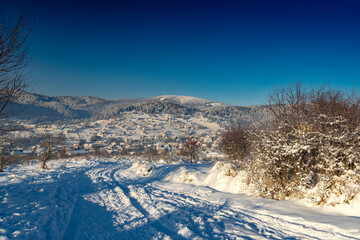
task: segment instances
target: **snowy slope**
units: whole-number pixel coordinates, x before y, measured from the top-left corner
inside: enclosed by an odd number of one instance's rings
[[[170,164],[160,163],[154,165],[137,163],[125,159],[78,160],[74,159],[67,162],[65,168],[63,161],[49,162],[49,171],[38,171],[39,163],[13,167],[0,174],[0,239],[265,239],[360,239],[360,212],[345,215],[335,209],[331,212],[324,208],[309,208],[295,201],[279,201],[267,200],[241,193],[235,193],[234,189],[220,187],[226,180],[221,171],[206,163],[192,165],[183,163]]]

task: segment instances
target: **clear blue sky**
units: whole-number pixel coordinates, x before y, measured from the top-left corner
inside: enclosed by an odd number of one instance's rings
[[[231,1],[167,0],[161,1],[139,0],[117,1],[103,0],[99,1],[3,0],[4,10],[13,13],[23,9],[29,9],[30,13],[36,20],[30,43],[34,61],[30,67],[34,92],[50,95],[71,95],[78,96],[91,95],[109,99],[145,97],[170,94],[195,96],[237,105],[265,104],[267,93],[274,87],[299,80],[307,84],[330,84],[334,87],[360,88],[360,1],[309,1],[277,0],[259,1]]]

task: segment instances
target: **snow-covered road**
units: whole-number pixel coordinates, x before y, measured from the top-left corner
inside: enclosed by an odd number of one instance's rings
[[[55,168],[55,161],[52,171],[39,172],[34,165],[13,167],[0,175],[0,239],[265,239],[360,239],[360,217],[324,212],[318,209],[308,208],[291,201],[274,201],[246,195],[221,192],[209,187],[196,184],[173,182],[169,176],[184,166],[205,174],[211,167],[207,164],[160,164],[155,166],[147,177],[147,170],[140,174],[135,171],[131,161],[96,161],[80,160],[68,162],[67,167]]]

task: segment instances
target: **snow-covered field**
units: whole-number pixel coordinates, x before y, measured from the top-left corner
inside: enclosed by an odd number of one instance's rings
[[[360,209],[357,201],[347,207],[309,207],[298,201],[279,201],[263,199],[246,193],[242,177],[238,175],[234,177],[219,166],[214,167],[208,163],[190,164],[182,163],[168,164],[164,163],[146,164],[126,159],[73,159],[67,161],[54,161],[48,163],[49,171],[39,171],[39,163],[10,167],[0,174],[0,239],[265,239],[360,239]]]

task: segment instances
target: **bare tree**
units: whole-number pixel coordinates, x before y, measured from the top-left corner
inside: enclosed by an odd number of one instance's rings
[[[250,144],[249,137],[246,130],[243,127],[239,126],[232,126],[232,127],[223,133],[221,140],[220,146],[222,151],[228,156],[230,160],[236,163],[242,168],[244,168],[245,167],[243,161],[244,157],[248,154],[249,154],[249,150]]]
[[[354,90],[347,92],[340,90],[336,90],[329,88],[321,88],[317,90],[312,90],[309,99],[310,104],[309,109],[313,116],[324,115],[331,118],[335,118],[339,116],[343,117],[347,122],[351,128],[356,127],[360,125],[360,95]]]
[[[24,73],[24,69],[30,62],[29,51],[29,47],[26,43],[32,28],[32,25],[26,13],[22,13],[15,23],[5,21],[3,16],[0,20],[0,92],[0,120],[16,114],[17,110],[9,106],[13,100],[23,92],[29,84],[28,79]]]
[[[59,152],[59,154],[60,158],[64,158],[68,157],[68,152],[66,147],[64,145]]]
[[[182,154],[189,157],[189,161],[192,162],[193,162],[196,160],[197,156],[200,151],[200,146],[199,142],[192,137],[187,137],[185,141],[183,142],[183,146],[181,150],[181,154]]]
[[[45,170],[46,168],[47,170],[46,163],[47,161],[51,159],[51,157],[53,157],[57,148],[61,148],[61,147],[63,144],[65,139],[63,134],[53,135],[55,134],[46,133],[43,138],[42,145],[43,149],[44,147],[44,152],[41,163],[41,169]]]
[[[99,156],[101,155],[101,151],[100,146],[99,144],[96,144],[92,145],[92,148],[94,152],[94,155]]]
[[[160,158],[161,154],[156,148],[157,147],[152,147],[146,151],[146,153],[149,159],[153,160],[154,161],[158,160]]]
[[[306,110],[307,105],[309,101],[309,93],[307,89],[299,82],[281,87],[277,89],[273,89],[272,93],[268,96],[269,109],[273,114],[275,118],[275,124],[280,122],[285,123],[300,130],[301,126],[301,123],[305,120],[307,111]]]

